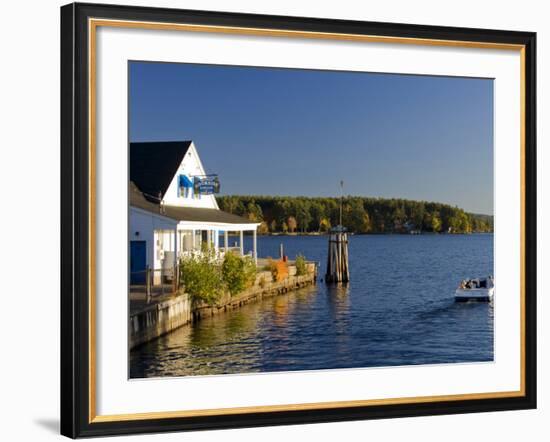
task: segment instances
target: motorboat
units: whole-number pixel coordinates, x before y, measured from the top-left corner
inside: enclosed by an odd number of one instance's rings
[[[455,292],[455,301],[459,302],[474,301],[492,301],[494,294],[494,280],[492,276],[484,278],[462,280]]]

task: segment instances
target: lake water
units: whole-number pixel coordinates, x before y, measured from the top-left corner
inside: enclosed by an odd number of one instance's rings
[[[250,304],[238,310],[201,320],[133,350],[130,355],[131,377],[152,377],[284,371],[483,361],[493,361],[493,303],[454,303],[454,289],[463,278],[493,275],[493,234],[469,235],[381,235],[351,236],[349,246],[351,283],[344,287],[327,286],[319,280],[316,286]],[[279,244],[283,243],[286,255],[293,259],[300,252],[309,260],[321,262],[319,277],[324,277],[328,238],[321,236],[258,237],[259,256],[278,256]]]

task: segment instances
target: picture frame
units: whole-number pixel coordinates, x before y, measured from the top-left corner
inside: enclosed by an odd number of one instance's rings
[[[172,9],[74,3],[61,7],[61,433],[70,438],[140,433],[232,428],[462,413],[536,408],[536,33],[524,32],[277,16]],[[519,56],[520,70],[518,88],[520,96],[518,149],[520,174],[519,191],[519,259],[516,265],[520,275],[520,287],[511,291],[517,295],[519,310],[518,351],[519,357],[519,388],[511,391],[488,391],[460,394],[438,394],[321,402],[312,402],[208,409],[161,411],[154,410],[138,413],[101,414],[97,412],[98,386],[95,367],[102,354],[97,342],[96,256],[98,239],[96,229],[98,175],[96,149],[99,137],[96,131],[97,106],[96,56],[101,49],[96,40],[98,29],[107,27],[122,29],[145,29],[151,32],[187,32],[208,35],[215,39],[219,35],[329,42],[354,42],[358,44],[401,45],[455,49],[470,49],[507,52]]]

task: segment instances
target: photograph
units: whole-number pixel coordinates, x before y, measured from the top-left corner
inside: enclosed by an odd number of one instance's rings
[[[130,379],[244,374],[444,364],[491,364],[494,360],[494,311],[498,303],[494,267],[494,78],[486,78],[128,60],[128,375]]]

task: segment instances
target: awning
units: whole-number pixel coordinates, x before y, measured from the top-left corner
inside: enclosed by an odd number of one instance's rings
[[[193,188],[193,182],[188,176],[184,175],[179,175],[179,187],[189,188]]]

